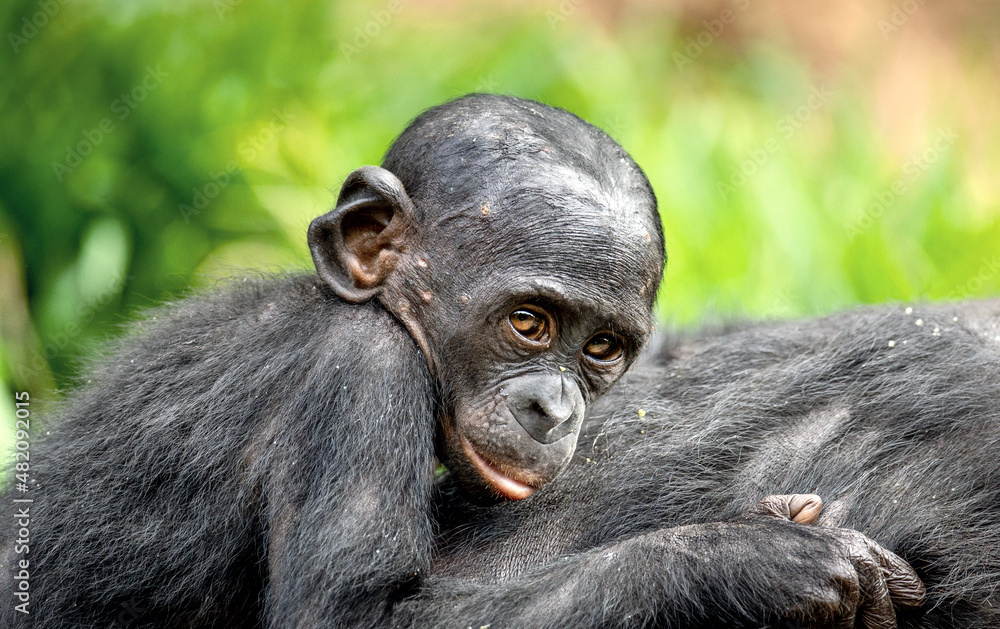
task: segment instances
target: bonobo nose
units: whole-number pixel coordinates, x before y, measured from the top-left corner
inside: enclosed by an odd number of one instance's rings
[[[576,407],[576,402],[572,396],[567,396],[561,395],[557,398],[541,399],[536,402],[536,407],[542,415],[546,416],[555,422],[555,424],[561,424],[570,418]]]
[[[518,422],[533,439],[544,444],[548,444],[577,431],[582,423],[585,405],[580,389],[572,379],[563,374],[529,374],[511,379],[504,387],[508,407]]]

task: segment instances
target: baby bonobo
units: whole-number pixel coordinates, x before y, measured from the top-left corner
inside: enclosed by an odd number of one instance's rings
[[[633,361],[650,334],[652,306],[664,265],[664,244],[654,195],[646,177],[625,151],[601,131],[563,110],[511,97],[472,95],[429,110],[417,118],[392,145],[381,167],[365,166],[347,176],[335,209],[312,222],[307,239],[319,274],[242,281],[223,291],[182,301],[149,317],[87,376],[87,384],[71,395],[31,451],[31,515],[31,552],[17,555],[11,538],[3,546],[1,626],[97,627],[125,621],[130,628],[383,626],[395,602],[417,590],[433,545],[433,473],[435,456],[449,468],[464,491],[478,500],[525,499],[558,475],[574,452],[586,405],[607,390]]]

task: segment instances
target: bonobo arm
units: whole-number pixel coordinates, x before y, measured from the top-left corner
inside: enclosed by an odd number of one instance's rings
[[[285,407],[285,416],[272,421],[270,474],[265,481],[268,577],[265,627],[382,627],[390,601],[404,592],[427,566],[433,534],[430,518],[434,425],[433,386],[423,358],[410,337],[385,313],[366,315],[355,312],[349,324],[351,332],[331,341],[337,351],[328,352],[329,360],[319,362]]]
[[[918,606],[923,600],[923,585],[906,562],[854,530],[801,526],[790,521],[801,511],[809,522],[817,512],[779,506],[788,496],[779,496],[777,501],[757,507],[739,521],[684,526],[656,531],[561,559],[501,584],[477,584],[450,578],[428,579],[419,596],[398,605],[395,627],[482,626],[503,627],[699,627],[704,626],[759,627],[791,622],[800,627],[861,627],[867,629],[890,629],[896,626],[893,606]]]

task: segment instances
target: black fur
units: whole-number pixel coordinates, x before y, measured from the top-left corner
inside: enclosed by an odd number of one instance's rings
[[[494,626],[498,627],[747,626],[796,620],[811,626],[851,614],[872,593],[840,586],[863,579],[852,562],[869,541],[852,531],[738,518],[764,494],[815,491],[827,499],[826,523],[858,529],[915,564],[932,590],[927,610],[901,619],[910,626],[996,626],[993,592],[997,569],[997,306],[934,307],[921,314],[882,309],[808,322],[753,328],[666,346],[594,407],[581,434],[582,409],[612,386],[646,339],[664,254],[654,199],[641,170],[606,136],[567,113],[517,99],[475,95],[420,117],[386,157],[386,169],[363,167],[348,177],[336,209],[313,223],[309,240],[321,276],[254,281],[154,313],[93,372],[31,451],[31,556],[18,556],[8,538],[0,578],[0,626],[24,622],[40,627],[271,627]],[[525,501],[483,505],[497,486],[462,455],[461,438],[470,439],[500,472],[537,492]],[[521,302],[549,312],[555,333],[544,347],[519,343],[506,321]],[[538,403],[574,399],[568,436],[548,443],[523,430],[563,426]],[[603,366],[583,358],[587,340],[609,330],[622,342],[622,358]],[[31,617],[14,612],[12,575],[21,559],[30,559]],[[435,488],[432,481],[435,452],[449,464],[450,475]]]
[[[662,345],[639,364],[593,409],[571,467],[526,502],[486,508],[468,504],[443,480],[438,554],[421,596],[405,604],[415,618],[445,626],[457,616],[470,625],[553,627],[569,626],[754,627],[777,621],[772,614],[803,605],[804,590],[837,555],[823,545],[838,526],[859,530],[912,563],[928,587],[928,600],[917,612],[899,612],[901,628],[992,628],[1000,625],[1000,301],[917,307],[908,315],[902,306],[875,307],[814,320],[763,325]],[[779,522],[726,526],[766,494],[807,492],[821,494],[826,506],[818,527]],[[800,626],[824,626],[816,617],[800,619]]]
[[[265,616],[279,619],[266,626],[322,626],[326,609],[340,609],[344,623],[373,624],[393,595],[427,565],[431,524],[426,507],[429,471],[433,464],[433,388],[423,359],[406,332],[381,307],[345,305],[315,279],[303,277],[272,283],[249,282],[230,292],[183,302],[171,316],[148,320],[91,378],[57,427],[58,438],[41,440],[32,447],[32,540],[29,554],[32,602],[30,619],[13,614],[11,603],[0,606],[3,627],[13,627],[15,616],[37,627],[107,627],[128,610],[137,611],[134,627],[255,626]],[[10,599],[10,572],[4,569],[6,600]],[[374,440],[370,426],[376,423],[384,428]],[[357,387],[356,382],[373,382],[379,386]],[[377,480],[371,462],[379,462]]]
[[[607,135],[565,111],[513,98],[474,94],[422,114],[390,149],[384,167],[364,166],[348,176],[334,210],[313,221],[307,238],[320,276],[251,281],[153,313],[90,374],[31,447],[31,487],[20,494],[9,484],[0,501],[30,497],[30,544],[15,544],[19,518],[4,518],[0,581],[0,627],[106,627],[116,622],[136,627],[382,627],[391,619],[395,603],[416,592],[433,553],[433,474],[437,455],[465,489],[485,501],[530,495],[569,464],[588,404],[607,391],[639,353],[650,333],[651,309],[663,270],[663,239],[652,191],[640,169]],[[548,324],[551,333],[536,342],[517,332],[511,318],[527,306]],[[584,355],[591,340],[612,337],[622,352],[599,364]],[[15,592],[30,584],[30,616],[15,610]]]

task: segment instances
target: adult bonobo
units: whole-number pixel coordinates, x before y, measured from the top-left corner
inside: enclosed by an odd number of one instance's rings
[[[951,305],[872,307],[811,320],[751,325],[663,345],[642,360],[591,409],[572,465],[530,500],[500,507],[471,505],[443,477],[440,546],[419,597],[403,602],[406,612],[426,623],[459,616],[472,626],[737,627],[839,627],[935,629],[996,629],[1000,624],[1000,300]],[[816,527],[788,523],[800,499],[774,499],[752,508],[761,495],[813,491],[827,502]],[[911,563],[915,573],[889,551]]]
[[[573,455],[586,405],[614,384],[643,346],[651,330],[651,308],[663,269],[664,245],[653,190],[633,160],[604,133],[563,110],[513,98],[475,94],[435,108],[418,117],[390,148],[381,167],[363,167],[348,175],[335,209],[311,223],[308,240],[319,275],[245,281],[215,294],[185,300],[152,315],[93,371],[32,448],[30,492],[30,543],[18,554],[10,538],[5,544],[0,616],[4,628],[23,621],[47,628],[108,626],[123,618],[134,627],[279,627],[382,626],[393,602],[415,589],[429,563],[433,540],[432,486],[435,451],[470,495],[524,498],[553,479]]]

